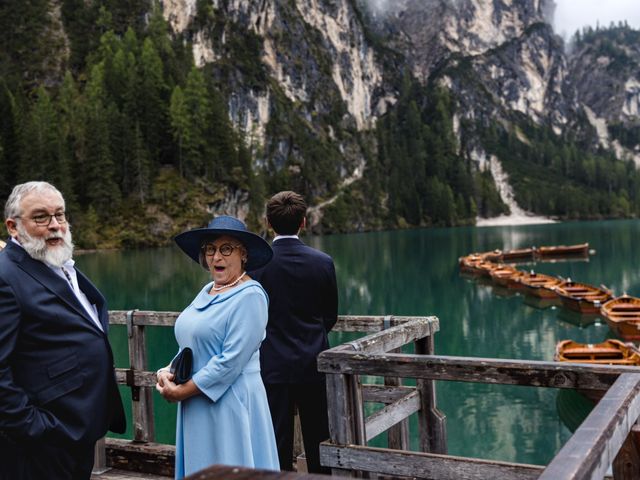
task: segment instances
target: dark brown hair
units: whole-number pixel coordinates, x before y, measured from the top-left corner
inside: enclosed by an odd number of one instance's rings
[[[307,205],[303,197],[299,194],[292,191],[281,191],[273,196],[267,203],[266,208],[267,219],[274,230],[276,234],[287,235],[293,235],[297,233],[302,223],[307,211]]]

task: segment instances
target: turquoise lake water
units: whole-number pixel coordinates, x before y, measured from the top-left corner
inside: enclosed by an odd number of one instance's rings
[[[614,336],[600,319],[585,321],[559,308],[537,308],[520,295],[507,295],[491,286],[462,276],[458,273],[457,258],[470,252],[589,242],[595,252],[587,262],[538,263],[520,267],[597,285],[604,284],[618,294],[627,293],[640,296],[640,249],[635,247],[640,234],[640,221],[624,220],[507,227],[421,229],[305,238],[307,243],[332,255],[335,261],[339,287],[340,314],[369,315],[436,315],[440,321],[440,330],[435,337],[436,353],[446,355],[542,360],[552,360],[556,342],[565,338],[594,343]],[[450,382],[437,382],[438,406],[446,415],[449,454],[544,465],[557,453],[588,408],[580,400],[552,389]],[[174,247],[160,249],[93,253],[77,256],[78,264],[95,282],[107,297],[110,309],[133,309],[178,311],[185,307],[208,279],[207,274]],[[149,328],[148,337],[150,370],[166,365],[175,352],[176,346],[171,328]],[[174,442],[175,408],[156,396],[155,405],[157,440],[168,443]],[[126,367],[128,362],[124,327],[112,327],[111,336],[119,367]],[[332,347],[350,338],[343,334],[331,334]]]

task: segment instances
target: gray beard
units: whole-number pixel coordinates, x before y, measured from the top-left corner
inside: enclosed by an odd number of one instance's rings
[[[16,226],[19,236],[20,244],[30,256],[34,259],[55,267],[62,267],[66,262],[72,258],[74,247],[69,225],[64,235],[59,232],[49,234],[44,237],[34,237],[28,234],[23,225],[18,221]],[[54,238],[63,238],[63,245],[58,247],[48,247],[45,240]]]

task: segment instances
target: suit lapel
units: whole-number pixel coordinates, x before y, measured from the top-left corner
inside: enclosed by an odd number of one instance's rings
[[[96,331],[100,331],[93,320],[86,311],[73,292],[71,287],[68,282],[59,276],[50,268],[42,262],[36,260],[29,256],[23,248],[11,243],[7,245],[8,252],[14,260],[18,267],[57,296],[76,312],[84,318]],[[91,297],[83,287],[83,285],[79,283],[81,289],[93,304],[94,302],[101,313],[101,309],[104,304],[104,299],[100,293],[91,285]],[[83,278],[83,284],[91,283],[77,269],[78,279]],[[96,293],[102,298],[101,305],[95,302]],[[100,318],[102,322],[102,314]]]

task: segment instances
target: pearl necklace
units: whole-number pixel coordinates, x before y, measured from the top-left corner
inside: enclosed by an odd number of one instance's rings
[[[211,289],[214,291],[218,291],[222,290],[226,288],[232,287],[239,283],[241,279],[245,276],[246,272],[245,270],[235,281],[231,283],[220,286],[221,287],[215,287],[215,281]]]

